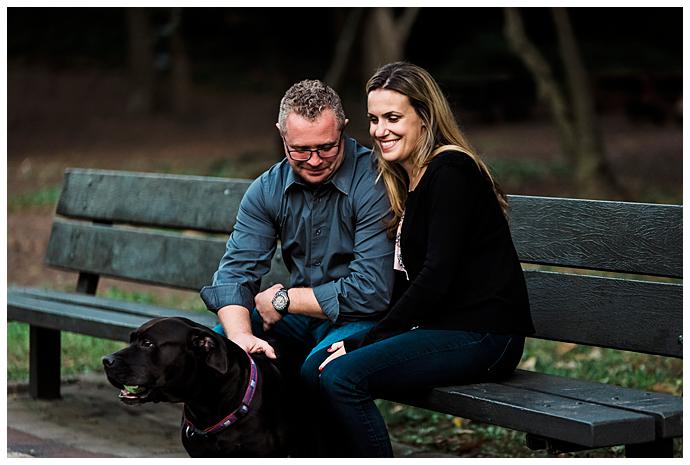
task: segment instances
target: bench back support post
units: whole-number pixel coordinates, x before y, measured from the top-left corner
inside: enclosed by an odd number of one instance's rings
[[[30,325],[30,352],[29,356],[30,362],[29,385],[30,395],[35,399],[61,399],[61,332],[57,330]],[[80,293],[95,295],[99,279],[98,275],[85,272],[79,273],[76,291]]]
[[[76,290],[78,293],[82,293],[86,294],[95,295],[97,288],[99,280],[99,275],[91,273],[85,272],[80,272],[78,278]]]
[[[35,399],[58,399],[61,397],[60,392],[60,374],[61,362],[60,358],[61,350],[61,331],[30,325],[30,361],[29,388],[31,397]]]

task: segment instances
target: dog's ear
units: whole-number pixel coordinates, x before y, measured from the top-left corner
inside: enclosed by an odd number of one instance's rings
[[[201,331],[194,331],[191,336],[191,344],[195,351],[201,353],[205,354],[205,360],[207,365],[221,374],[226,374],[228,370],[227,350],[220,337],[210,333]]]

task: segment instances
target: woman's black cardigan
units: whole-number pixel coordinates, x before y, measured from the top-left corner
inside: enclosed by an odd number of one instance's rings
[[[448,151],[440,154],[431,161],[416,188],[407,198],[400,240],[402,260],[409,276],[409,281],[403,272],[396,272],[393,296],[389,312],[370,331],[345,339],[345,349],[349,351],[409,330],[413,327],[527,335],[534,332],[524,277],[507,223],[489,181],[470,157],[462,152]]]

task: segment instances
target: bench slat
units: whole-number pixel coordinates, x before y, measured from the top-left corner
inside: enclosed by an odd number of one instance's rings
[[[682,206],[511,195],[509,199],[511,207],[511,230],[521,260],[525,262],[567,267],[675,277],[682,277]],[[250,184],[250,180],[100,170],[68,169],[57,211],[58,215],[99,221],[118,222],[219,232],[228,232],[232,229],[240,199]]]
[[[683,398],[669,394],[645,391],[578,379],[521,370],[516,370],[513,376],[501,384],[537,391],[617,408],[621,408],[635,412],[654,416],[656,421],[656,428],[657,436],[662,438],[682,436],[682,420]]]
[[[57,211],[58,215],[100,221],[117,222],[218,232],[228,232],[232,230],[240,201],[251,181],[242,179],[233,179],[148,173],[83,169],[67,169]]]
[[[682,285],[537,271],[525,271],[536,337],[660,355],[682,357],[682,344],[678,338],[682,333]]]
[[[139,326],[149,319],[148,317],[134,315],[112,311],[103,311],[77,305],[31,298],[24,296],[13,296],[8,299],[8,319],[29,323],[36,326],[53,329],[63,330],[108,339],[127,341],[131,330]]]
[[[682,206],[621,202],[523,196],[509,196],[512,236],[522,262],[560,266],[682,278]]]
[[[212,282],[212,277],[225,250],[225,239],[195,237],[163,232],[146,231],[87,224],[56,219],[53,224],[51,235],[46,255],[46,264],[74,271],[80,271],[196,291]],[[273,271],[262,280],[263,289],[279,281],[286,282],[287,272],[282,264],[281,254],[278,250],[273,259]]]
[[[437,388],[422,396],[395,398],[391,400],[470,419],[593,448],[623,444],[648,442],[654,439],[654,419],[650,416],[534,391],[495,383],[480,383],[467,385]]]
[[[537,337],[678,357],[682,357],[682,345],[677,342],[682,330],[677,324],[682,320],[682,285],[629,280],[527,270],[526,276]],[[46,258],[48,264],[68,269],[194,290],[210,283],[225,246],[225,240],[175,235],[171,233],[132,230],[55,220]],[[287,273],[281,263],[280,254],[276,253],[272,272],[262,280],[263,289],[276,282],[287,282]],[[601,325],[602,320],[612,324]]]
[[[206,311],[200,312],[161,307],[154,305],[132,302],[85,294],[28,288],[9,288],[8,295],[23,297],[47,301],[52,301],[110,311],[115,311],[148,318],[184,316],[210,328],[214,327],[219,322],[215,314]]]
[[[209,319],[206,315],[178,310],[161,308],[158,315],[142,314],[136,314],[115,309],[106,310],[76,303],[35,297],[21,292],[8,291],[8,319],[29,323],[36,326],[74,332],[102,338],[124,341],[128,341],[130,332],[155,316],[182,316],[203,324],[209,324]]]

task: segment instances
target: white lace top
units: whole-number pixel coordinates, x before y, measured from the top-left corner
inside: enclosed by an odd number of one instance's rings
[[[404,272],[409,282],[409,277],[405,268],[404,264],[402,260],[400,242],[401,231],[404,218],[404,211],[399,223],[395,239],[394,264],[393,266],[395,270]]]

